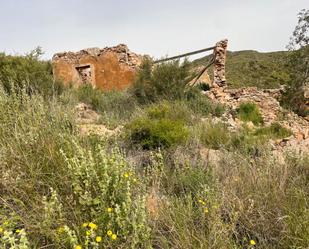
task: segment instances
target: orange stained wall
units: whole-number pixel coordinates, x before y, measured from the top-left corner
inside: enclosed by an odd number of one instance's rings
[[[74,62],[68,61],[60,58],[54,61],[53,62],[53,73],[56,80],[62,80],[66,84],[72,84],[78,86],[83,84],[76,68],[82,66],[90,65],[92,74],[92,84],[96,87],[105,90],[122,90],[126,88],[132,84],[137,70],[129,66],[124,63],[120,63],[118,59],[117,54],[113,52],[106,52],[98,56],[84,55],[79,59]]]

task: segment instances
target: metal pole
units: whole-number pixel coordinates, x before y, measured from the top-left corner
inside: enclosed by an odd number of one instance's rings
[[[167,61],[176,59],[192,55],[208,51],[212,50],[216,47],[214,46],[212,47],[211,47],[195,51],[183,54],[180,55],[167,58],[154,61],[154,65],[155,64]]]

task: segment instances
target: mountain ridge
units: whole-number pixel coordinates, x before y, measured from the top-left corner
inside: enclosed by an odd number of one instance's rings
[[[277,88],[287,83],[290,79],[289,72],[289,68],[287,65],[287,58],[290,52],[288,51],[260,52],[253,50],[243,50],[239,51],[227,51],[226,69],[227,85],[232,88],[247,87],[270,88]],[[209,60],[211,55],[209,55],[193,61],[193,65],[196,66],[206,65]],[[208,71],[211,78],[213,75],[212,66]]]

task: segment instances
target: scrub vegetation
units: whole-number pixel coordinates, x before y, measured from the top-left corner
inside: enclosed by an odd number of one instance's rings
[[[151,61],[145,61],[132,88],[122,92],[105,92],[86,86],[77,89],[54,82],[51,74],[50,63],[39,59],[40,49],[25,56],[14,56],[0,55],[0,248],[75,248],[165,248],[194,249],[251,248],[272,249],[309,248],[309,155],[283,154],[283,160],[277,160],[270,152],[271,141],[291,136],[291,131],[276,123],[265,126],[258,106],[252,103],[243,103],[234,114],[244,123],[240,129],[234,130],[221,120],[229,109],[208,99],[198,87],[188,87],[187,83],[191,79],[189,62],[173,62],[161,64],[152,68]],[[88,103],[101,117],[100,122],[107,126],[122,127],[119,132],[108,136],[98,134],[82,135],[79,130],[74,107],[80,102]],[[267,78],[288,80],[287,71],[279,69],[280,64]],[[255,75],[249,84],[255,84]],[[258,61],[253,66],[261,68]]]

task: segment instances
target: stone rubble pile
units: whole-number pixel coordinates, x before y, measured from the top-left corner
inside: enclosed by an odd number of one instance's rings
[[[78,63],[78,62],[83,56],[88,55],[93,57],[97,57],[109,52],[114,53],[117,55],[119,62],[127,65],[135,69],[139,67],[142,61],[142,56],[132,52],[128,49],[127,45],[123,44],[119,44],[119,45],[112,47],[106,47],[102,49],[98,48],[97,47],[84,49],[77,52],[64,52],[55,54],[51,60],[56,61],[60,59],[71,62],[72,63]]]
[[[260,90],[255,87],[250,87],[246,88],[235,89],[219,88],[212,88],[211,91],[206,92],[206,94],[209,98],[217,101],[225,105],[232,110],[236,110],[241,103],[248,102],[252,102],[256,103],[259,107],[264,121],[266,125],[271,123],[275,121],[279,113],[283,111],[281,107],[277,98],[280,96],[280,89],[270,89]]]
[[[255,87],[251,87],[236,89],[229,89],[221,87],[215,87],[204,93],[209,97],[209,98],[226,106],[230,110],[221,118],[214,118],[214,122],[225,122],[231,130],[235,131],[242,126],[243,122],[237,119],[233,113],[235,113],[240,104],[246,102],[253,102],[258,105],[265,124],[266,126],[275,122],[292,131],[293,135],[287,138],[281,139],[277,141],[273,141],[274,150],[284,151],[309,152],[309,121],[305,118],[301,117],[294,113],[286,110],[281,107],[278,100],[282,92],[282,89],[258,89]],[[254,126],[250,121],[247,125]]]
[[[99,116],[100,117],[98,113],[94,111],[91,105],[83,103],[79,103],[75,108],[75,111],[77,115],[77,123],[84,124],[95,123],[99,120]]]

